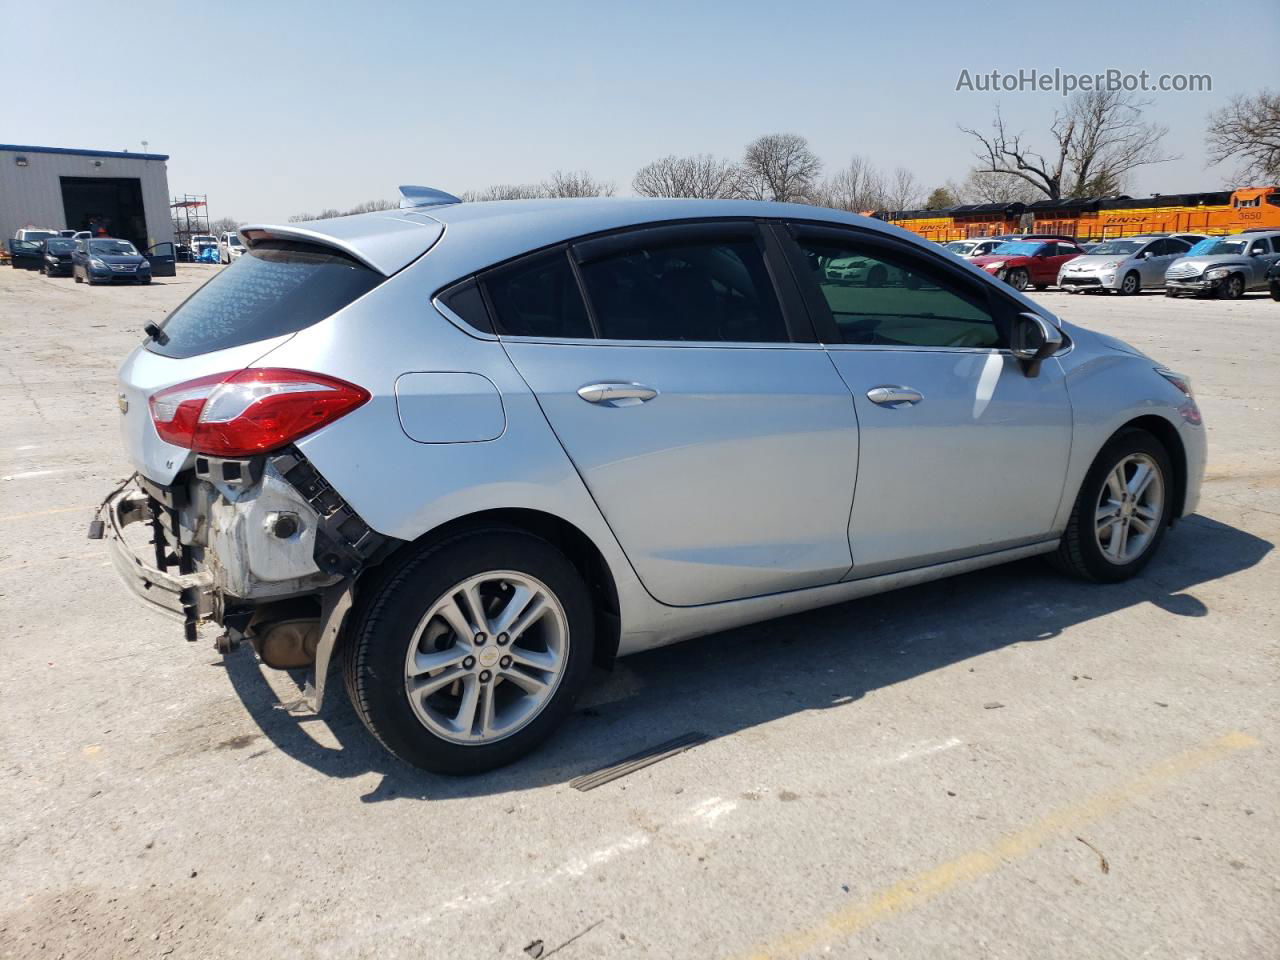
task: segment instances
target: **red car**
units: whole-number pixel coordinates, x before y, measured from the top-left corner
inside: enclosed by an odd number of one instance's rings
[[[1076,257],[1085,255],[1085,251],[1073,241],[1061,239],[1046,240],[1028,239],[1006,242],[987,255],[971,259],[970,263],[1004,280],[1020,292],[1032,286],[1041,291],[1056,281],[1061,265]]]

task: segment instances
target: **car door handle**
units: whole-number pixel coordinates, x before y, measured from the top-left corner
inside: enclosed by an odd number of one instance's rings
[[[652,399],[658,395],[658,391],[642,384],[627,382],[600,382],[582,386],[577,392],[582,399],[590,403],[614,406],[627,406],[642,403]]]
[[[915,404],[923,401],[923,394],[909,387],[889,385],[883,385],[868,390],[867,397],[870,401],[879,405],[890,406],[895,406],[899,404]]]

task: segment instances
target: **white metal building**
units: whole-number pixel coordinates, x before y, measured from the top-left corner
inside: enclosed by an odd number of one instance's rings
[[[166,163],[168,155],[0,144],[0,238],[14,237],[16,230],[26,227],[58,229],[101,229],[112,236],[131,240],[140,249],[174,239],[170,215]]]

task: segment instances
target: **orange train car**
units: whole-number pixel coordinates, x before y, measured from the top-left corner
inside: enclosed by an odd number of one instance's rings
[[[1191,194],[1156,195],[1149,197],[1079,198],[1037,201],[1030,204],[973,205],[928,211],[904,211],[880,217],[936,242],[1020,232],[1032,232],[1072,236],[1084,241],[1162,232],[1225,235],[1252,228],[1280,228],[1280,187],[1273,186]]]

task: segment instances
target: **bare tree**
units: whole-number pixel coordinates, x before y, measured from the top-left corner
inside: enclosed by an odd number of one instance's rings
[[[998,108],[989,134],[972,128],[960,127],[979,142],[977,172],[1021,179],[1047,198],[1116,192],[1136,168],[1173,159],[1160,153],[1160,144],[1168,128],[1142,121],[1142,111],[1151,101],[1137,100],[1122,90],[1081,92],[1072,98],[1065,111],[1055,112],[1049,131],[1052,148],[1041,152],[1033,147],[1019,134],[1010,133]]]
[[[1142,121],[1142,112],[1152,101],[1135,99],[1122,91],[1100,90],[1077,94],[1071,102],[1067,117],[1075,133],[1069,144],[1068,159],[1071,176],[1071,193],[1075,196],[1099,196],[1117,193],[1124,189],[1133,171],[1143,166],[1165,162],[1173,158],[1162,153],[1160,146],[1168,127]]]
[[[1041,197],[1038,191],[1030,184],[1019,178],[973,169],[959,185],[953,186],[953,192],[962,203],[992,203],[1007,204],[1016,202],[1029,203]]]
[[[563,171],[557,170],[545,181],[540,186],[544,196],[556,198],[611,196],[615,193],[615,186],[612,182],[596,180],[588,171]]]
[[[227,232],[234,232],[238,230],[240,223],[236,218],[224,217],[209,223],[209,232],[215,235]]]
[[[898,211],[913,209],[921,203],[921,188],[913,173],[905,168],[899,166],[893,173],[887,185],[885,198],[887,210]]]
[[[883,208],[886,204],[884,179],[868,159],[860,155],[853,155],[849,164],[824,181],[813,190],[814,201],[824,206],[853,212],[872,211]]]
[[[669,155],[647,164],[638,171],[632,181],[633,190],[642,196],[659,197],[731,198],[739,195],[741,175],[737,166],[730,161],[706,153],[682,157]]]
[[[741,186],[742,194],[751,199],[792,202],[803,202],[813,197],[822,165],[820,159],[811,151],[805,138],[794,134],[771,134],[760,137],[747,146],[741,166],[742,171]]]
[[[461,199],[465,201],[487,201],[540,198],[546,196],[543,187],[537,184],[496,184],[480,190],[469,190],[461,193]]]
[[[321,210],[319,214],[303,213],[293,215],[288,218],[289,222],[300,222],[329,219],[365,213],[398,208],[398,201],[378,200],[369,200],[361,203],[347,210],[339,210],[335,208],[328,208]]]
[[[1280,181],[1280,95],[1265,89],[1253,97],[1237,95],[1224,107],[1210,114],[1206,136],[1210,162],[1215,165],[1232,158],[1242,165],[1233,175],[1233,185],[1245,185],[1251,182],[1269,184]]]

